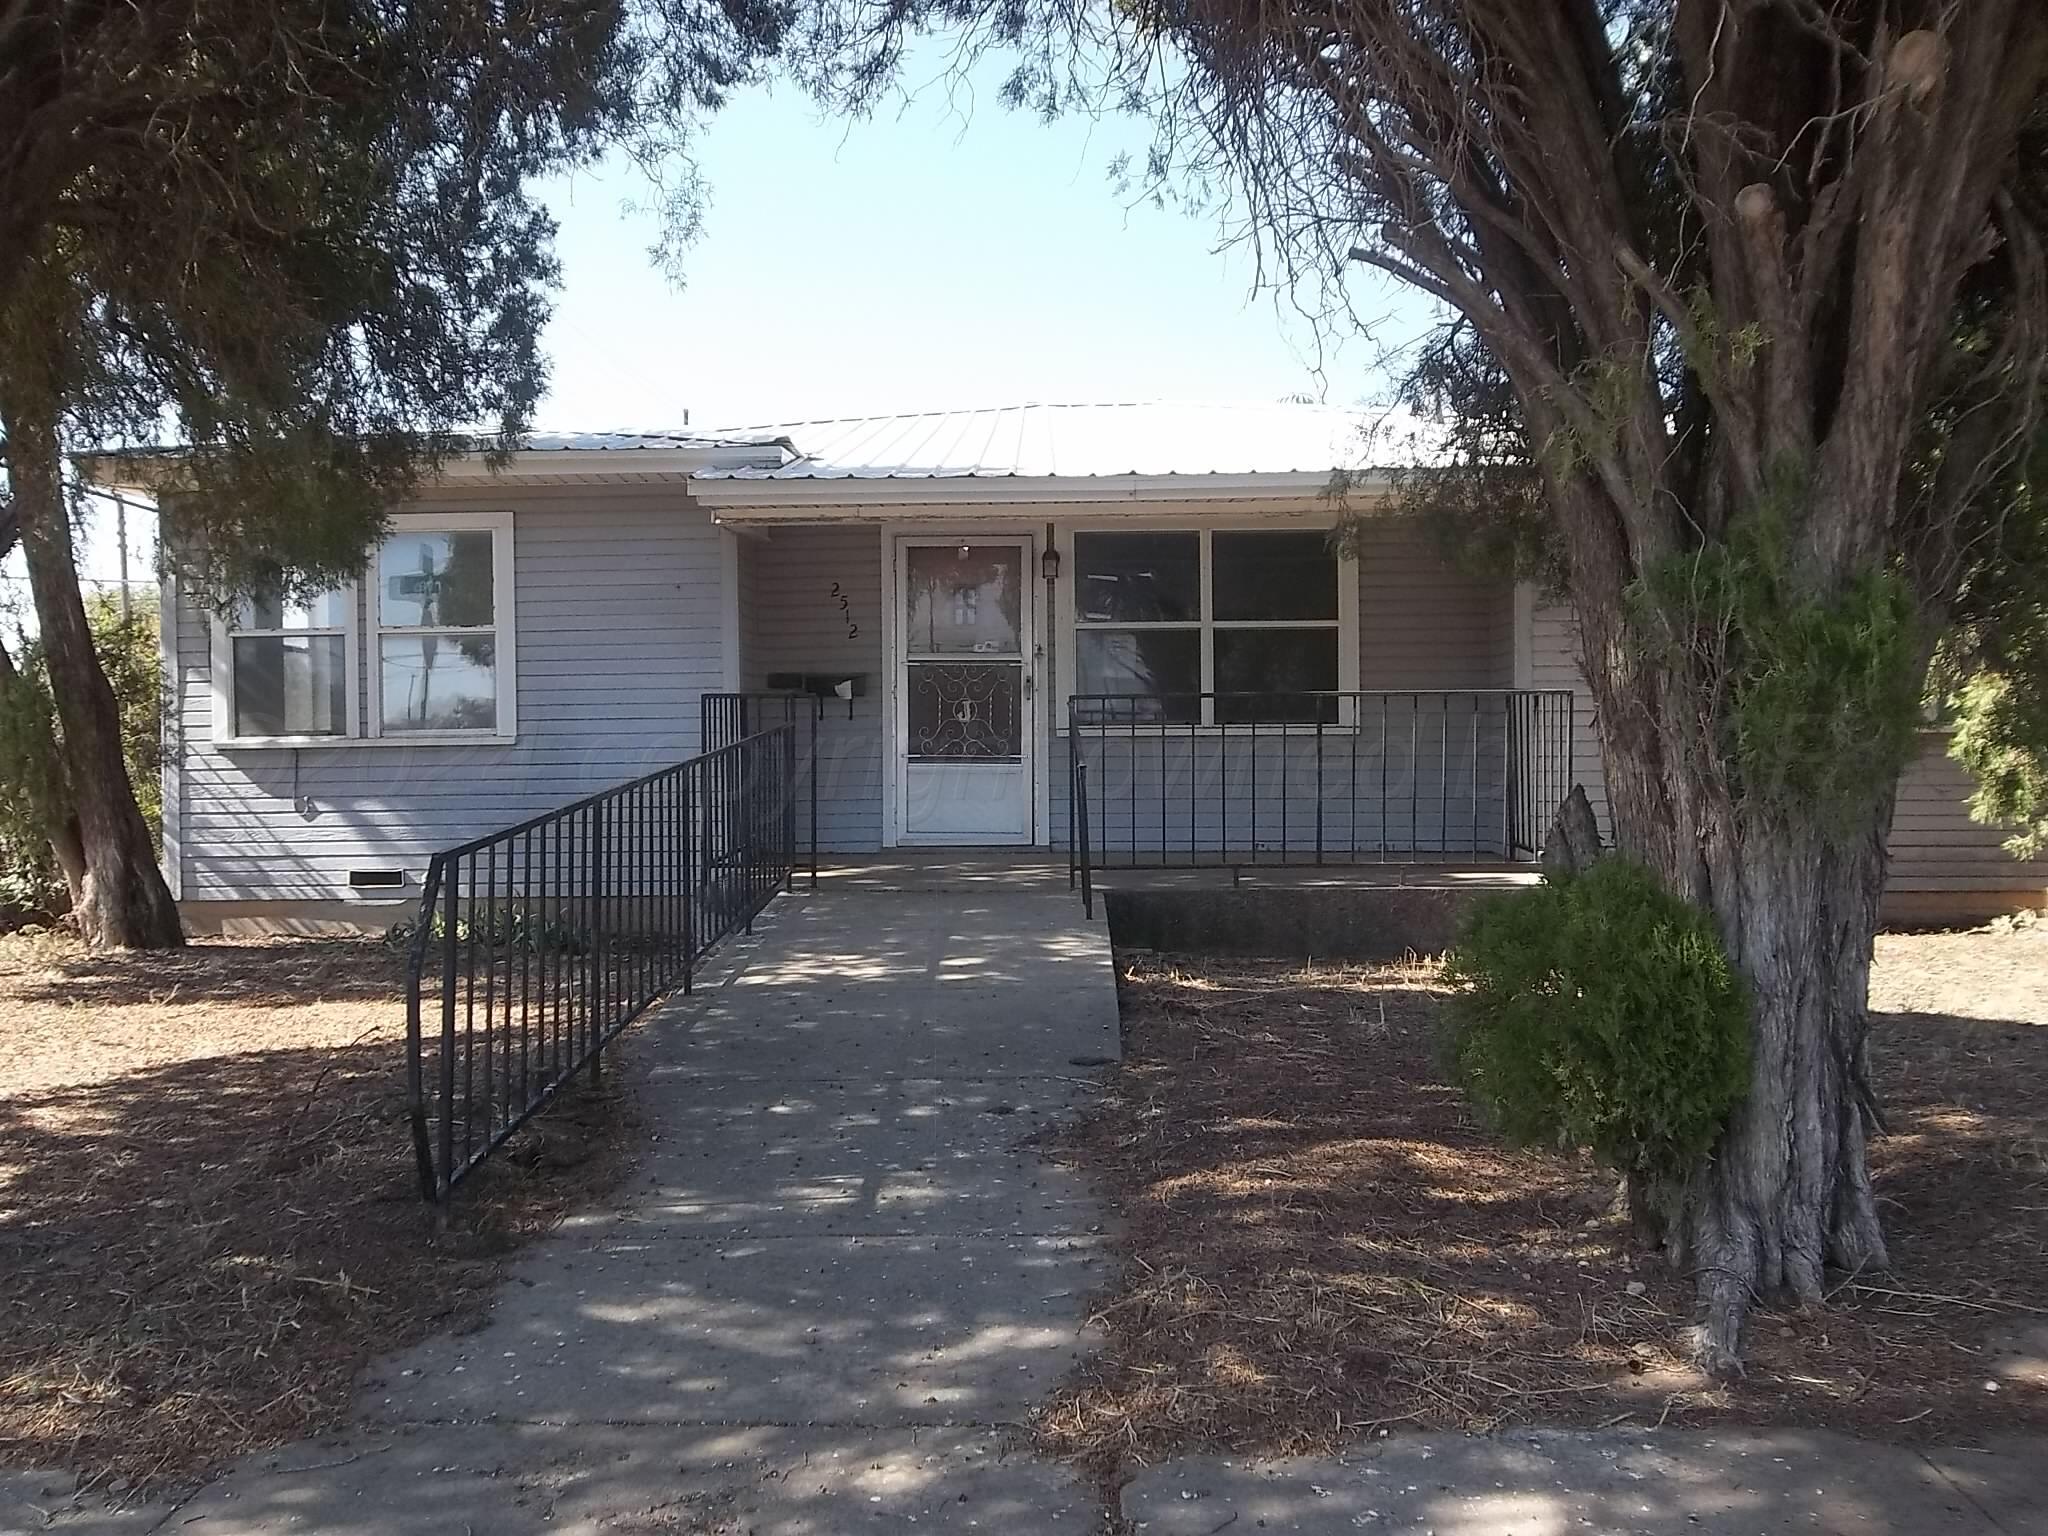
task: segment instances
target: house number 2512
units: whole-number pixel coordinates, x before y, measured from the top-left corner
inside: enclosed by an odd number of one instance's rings
[[[860,632],[858,623],[854,621],[851,611],[850,599],[844,591],[841,583],[835,581],[830,588],[830,595],[836,602],[846,626],[846,635],[849,640],[857,639]]]

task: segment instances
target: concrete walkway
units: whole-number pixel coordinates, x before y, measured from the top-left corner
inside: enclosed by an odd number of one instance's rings
[[[696,994],[648,1021],[634,1042],[651,1145],[615,1209],[575,1220],[517,1261],[488,1323],[373,1367],[348,1434],[251,1458],[183,1503],[112,1511],[71,1507],[64,1477],[0,1473],[0,1533],[51,1530],[125,1536],[525,1536],[529,1533],[826,1536],[852,1532],[1103,1532],[1111,1512],[1065,1468],[1036,1460],[1016,1431],[1090,1340],[1085,1298],[1108,1280],[1099,1213],[1085,1189],[1022,1145],[1029,1132],[1076,1105],[1119,1038],[1108,940],[1050,875],[1023,888],[926,869],[785,899]],[[1150,1536],[1377,1533],[1381,1536],[1760,1536],[2010,1536],[2048,1532],[2048,1460],[2038,1439],[1926,1452],[1799,1432],[1615,1432],[1392,1437],[1336,1459],[1258,1464],[1201,1456],[1137,1471],[1114,1515]]]
[[[699,990],[646,1023],[633,1047],[651,1143],[616,1210],[575,1220],[517,1260],[485,1327],[436,1339],[369,1372],[348,1436],[251,1458],[174,1509],[61,1514],[46,1527],[235,1536],[304,1531],[374,1536],[511,1536],[528,1532],[624,1532],[1083,1531],[1100,1527],[1099,1500],[1067,1471],[1024,1454],[1016,1430],[1085,1348],[1086,1298],[1106,1281],[1099,1213],[1080,1186],[1020,1143],[1074,1103],[1118,1048],[1115,987],[1107,936],[1064,891],[1016,895],[988,886],[970,893],[861,891],[784,898]],[[37,1529],[63,1502],[0,1481],[0,1529]]]

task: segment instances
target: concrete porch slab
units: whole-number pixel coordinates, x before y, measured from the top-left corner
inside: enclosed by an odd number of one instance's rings
[[[1366,852],[1352,858],[1334,856],[1324,865],[1265,862],[1248,858],[1195,865],[1158,862],[1137,867],[1114,864],[1092,870],[1096,891],[1225,890],[1247,887],[1329,889],[1406,887],[1461,889],[1513,888],[1537,883],[1538,871],[1532,863],[1432,859],[1379,861]],[[1070,895],[1077,899],[1064,849],[1003,851],[895,850],[875,855],[826,856],[819,867],[821,892],[864,891],[903,894],[970,894],[989,891]]]

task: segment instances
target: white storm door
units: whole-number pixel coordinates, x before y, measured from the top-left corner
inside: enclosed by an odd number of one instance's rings
[[[902,538],[897,541],[897,721],[899,841],[954,846],[1028,844],[1034,842],[1035,766],[1032,696],[1032,593],[1029,587],[1031,544],[1028,538]]]

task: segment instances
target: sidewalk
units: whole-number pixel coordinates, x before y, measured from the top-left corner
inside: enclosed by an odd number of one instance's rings
[[[2048,1531],[2048,1475],[2039,1441],[2014,1437],[1974,1449],[1921,1450],[1877,1444],[1823,1432],[1734,1429],[1723,1431],[1505,1431],[1496,1436],[1397,1436],[1341,1457],[1254,1465],[1217,1458],[1188,1458],[1143,1471],[1124,1489],[1123,1512],[1145,1536],[1210,1536],[1214,1533],[1286,1532],[1304,1536],[1571,1536],[1754,1536],[1795,1532],[1826,1536],[2037,1536]]]

